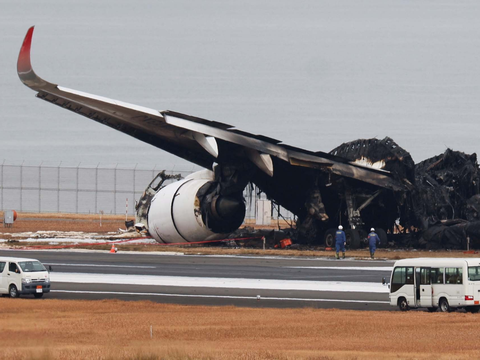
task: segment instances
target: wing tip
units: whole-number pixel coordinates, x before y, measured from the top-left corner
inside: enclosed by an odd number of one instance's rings
[[[24,39],[19,55],[17,63],[17,72],[19,76],[23,81],[22,75],[28,73],[33,70],[31,64],[30,56],[32,39],[35,26],[31,26],[28,30]]]

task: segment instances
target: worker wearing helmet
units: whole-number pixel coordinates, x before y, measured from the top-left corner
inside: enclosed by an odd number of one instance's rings
[[[375,232],[375,229],[371,227],[370,232],[368,235],[368,238],[370,254],[371,258],[374,259],[375,249],[376,251],[377,241],[379,245],[380,244],[380,240],[378,236]]]
[[[339,255],[340,249],[342,252],[342,258],[345,258],[345,252],[346,238],[345,234],[343,230],[343,226],[339,225],[335,235],[336,243],[336,259],[339,259]]]

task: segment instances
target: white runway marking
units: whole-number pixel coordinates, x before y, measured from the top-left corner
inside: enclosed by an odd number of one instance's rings
[[[313,266],[284,266],[284,268],[296,268],[315,269],[336,270],[355,270],[374,271],[392,271],[394,267],[335,267],[317,266],[319,267]]]
[[[89,294],[125,295],[146,296],[156,296],[175,297],[198,298],[209,298],[232,299],[249,299],[258,301],[267,300],[290,301],[324,302],[360,303],[383,304],[389,304],[390,302],[386,301],[364,300],[356,300],[334,299],[320,299],[298,298],[267,297],[263,296],[258,300],[256,296],[236,296],[214,295],[201,295],[179,294],[157,293],[126,292],[100,291],[82,291],[60,290],[51,290],[51,292],[60,293]]]
[[[128,265],[119,265],[89,264],[78,264],[68,263],[70,264],[64,263],[43,263],[44,265],[59,266],[71,266],[92,267],[103,267],[124,268],[156,268],[156,266],[140,266],[134,265],[136,266]]]
[[[292,280],[253,279],[237,278],[221,278],[160,276],[138,275],[106,274],[72,273],[51,272],[50,276],[52,282],[71,283],[88,283],[111,284],[138,285],[169,286],[213,288],[259,289],[268,290],[295,290],[318,291],[353,292],[376,293],[388,293],[388,287],[380,283],[362,282],[318,281]]]

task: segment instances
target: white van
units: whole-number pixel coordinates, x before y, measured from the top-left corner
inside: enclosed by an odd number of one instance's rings
[[[399,307],[403,312],[412,308],[426,307],[429,311],[435,311],[439,308],[443,312],[451,311],[456,308],[465,308],[467,312],[477,313],[480,309],[480,258],[419,258],[415,259],[406,259],[395,262],[390,281],[390,304]]]
[[[50,292],[50,278],[49,273],[42,263],[36,259],[22,258],[0,257],[0,294],[7,294],[14,298],[24,294],[32,294],[37,298],[41,298],[44,293]]]

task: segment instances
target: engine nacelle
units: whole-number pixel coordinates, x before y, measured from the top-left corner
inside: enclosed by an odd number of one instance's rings
[[[155,240],[162,243],[178,243],[204,241],[224,238],[228,233],[234,231],[242,224],[245,214],[245,206],[243,200],[230,197],[218,196],[205,196],[205,190],[211,188],[213,183],[210,175],[202,171],[177,182],[172,183],[160,189],[151,200],[148,215],[148,231]]]

